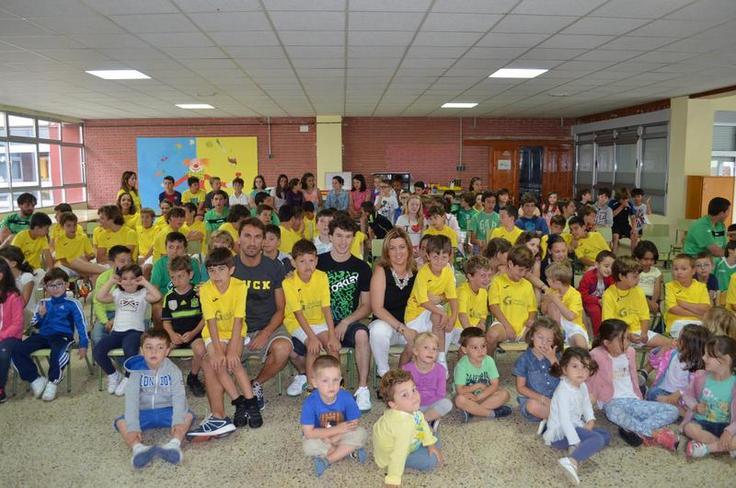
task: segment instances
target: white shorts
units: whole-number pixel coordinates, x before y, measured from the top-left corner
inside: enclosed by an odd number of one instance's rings
[[[421,314],[414,319],[407,323],[405,325],[411,329],[416,331],[420,333],[423,332],[432,332],[431,312],[425,309]]]
[[[212,339],[213,338],[210,337],[206,338],[202,338],[204,343],[205,348],[206,348],[212,343]],[[243,338],[243,345],[247,345],[250,342],[251,338],[247,336]],[[229,344],[230,340],[228,339],[220,339],[221,344],[222,343]]]
[[[307,335],[305,331],[300,327],[296,328],[291,334],[292,337],[298,340],[303,344],[306,345]],[[315,335],[319,335],[319,334],[328,330],[327,324],[318,324],[316,325],[312,325],[311,328]]]
[[[460,337],[463,330],[462,328],[453,328],[452,331],[445,334],[445,353],[448,353],[449,347],[453,344],[460,346]]]
[[[702,325],[702,321],[694,320],[680,319],[682,320],[675,320],[671,325],[669,333],[672,338],[678,339],[681,332],[683,328],[687,325],[691,324],[698,325]]]
[[[560,318],[561,325],[564,335],[564,342],[566,346],[572,346],[571,337],[575,335],[582,335],[587,343],[589,342],[589,337],[587,331],[583,327],[568,320],[563,317]]]

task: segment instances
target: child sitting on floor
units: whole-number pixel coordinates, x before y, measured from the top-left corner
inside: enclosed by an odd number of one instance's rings
[[[172,348],[168,334],[159,328],[143,333],[140,344],[142,355],[131,356],[123,363],[131,378],[125,389],[125,414],[114,421],[115,428],[132,451],[131,462],[134,468],[139,469],[147,465],[157,456],[172,464],[180,464],[183,459],[181,443],[195,416],[188,408],[181,371],[167,356]],[[170,429],[172,437],[168,442],[160,446],[145,445],[142,441],[142,431],[157,428]]]
[[[307,398],[302,406],[300,422],[302,427],[303,437],[302,445],[305,455],[313,457],[316,476],[321,476],[329,466],[349,455],[362,464],[366,462],[367,456],[364,446],[367,439],[367,431],[359,425],[360,411],[353,396],[341,387],[342,377],[339,360],[330,355],[322,355],[315,359],[313,367],[314,372],[313,385],[315,389]]]
[[[461,338],[461,347],[464,355],[455,366],[454,378],[457,394],[455,398],[455,405],[464,413],[464,421],[468,421],[471,415],[490,419],[504,417],[511,414],[511,408],[505,405],[509,398],[509,393],[504,389],[500,388],[499,375],[494,360],[488,355],[484,331],[477,327],[470,327],[462,331]]]
[[[550,400],[560,380],[550,373],[552,367],[557,364],[563,347],[562,331],[557,323],[547,317],[538,317],[527,331],[525,339],[529,347],[519,358],[514,365],[513,374],[516,378],[516,387],[521,416],[531,422],[544,422],[549,416]],[[544,428],[544,424],[540,423],[539,435]]]
[[[406,468],[422,471],[432,471],[445,461],[440,449],[439,442],[428,425],[421,410],[420,395],[410,374],[406,371],[393,369],[382,376],[380,388],[381,396],[388,407],[373,427],[374,458],[377,465],[387,473],[384,482],[385,487],[400,487],[403,473]]]
[[[436,362],[438,353],[438,341],[436,336],[430,332],[422,332],[415,337],[413,344],[413,360],[401,368],[411,374],[421,398],[420,408],[433,431],[436,432],[441,417],[447,415],[452,409],[452,402],[446,396],[446,377],[447,371],[444,366]]]
[[[681,425],[686,436],[692,439],[686,446],[686,456],[691,457],[703,457],[710,453],[729,451],[731,458],[736,458],[736,340],[726,336],[715,336],[709,340],[705,347],[705,370],[696,372],[683,396],[684,401],[688,408],[688,412]]]
[[[553,395],[550,408],[550,414],[544,438],[546,444],[559,449],[567,449],[571,451],[568,457],[564,457],[558,460],[568,480],[577,485],[580,481],[577,473],[580,462],[586,460],[609,444],[611,436],[605,429],[595,427],[595,418],[588,389],[585,383],[589,376],[597,371],[597,365],[586,349],[571,347],[565,351],[559,363],[553,366],[551,373],[562,378]]]

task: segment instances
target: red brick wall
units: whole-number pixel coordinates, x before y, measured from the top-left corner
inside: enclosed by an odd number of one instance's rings
[[[249,118],[233,118],[229,119],[137,119],[91,120],[85,122],[85,138],[89,205],[94,208],[111,202],[119,187],[122,171],[137,169],[137,156],[136,137],[232,136],[258,136],[258,150],[259,168],[269,185],[274,185],[278,174],[299,175],[307,171],[316,171],[316,135],[314,118],[275,118],[271,120],[271,159],[268,158],[268,129],[265,119]],[[309,124],[309,132],[301,133],[298,127],[302,124]]]
[[[413,181],[419,180],[446,185],[453,178],[460,177],[464,186],[468,185],[472,177],[479,176],[486,185],[488,180],[489,148],[481,146],[463,146],[462,160],[466,168],[464,172],[457,172],[456,167],[459,161],[461,144],[460,120],[448,118],[349,118],[344,119],[343,140],[344,149],[343,166],[346,171],[368,175],[373,172],[392,171],[411,171]],[[565,122],[562,126],[559,119],[474,119],[463,119],[462,139],[554,139],[570,142],[570,126]]]
[[[316,171],[316,135],[314,118],[288,118],[272,119],[271,137],[272,159],[267,158],[267,126],[264,119],[250,118],[226,119],[142,119],[90,120],[85,123],[85,139],[90,207],[97,207],[109,202],[119,187],[119,177],[124,170],[136,170],[136,137],[217,136],[258,136],[259,167],[269,185],[273,185],[279,173],[297,177],[307,171]],[[413,180],[445,184],[458,176],[466,186],[472,177],[479,176],[486,184],[488,177],[488,147],[464,145],[463,152],[464,172],[458,173],[455,169],[460,157],[461,140],[460,121],[455,118],[376,118],[348,117],[343,120],[343,166],[345,170],[365,174],[368,180],[370,173],[389,170],[412,172]],[[511,139],[547,139],[570,140],[570,126],[557,119],[467,119],[463,121],[462,139],[506,138]],[[299,133],[299,124],[309,124],[310,132]]]

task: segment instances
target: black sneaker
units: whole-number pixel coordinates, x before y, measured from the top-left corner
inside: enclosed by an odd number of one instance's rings
[[[203,383],[199,380],[198,376],[190,372],[187,377],[187,384],[192,394],[196,397],[205,397],[205,388]]]
[[[0,388],[0,404],[3,403],[5,403],[7,401],[7,397],[4,388]]]
[[[502,405],[502,406],[496,408],[492,410],[493,416],[493,418],[500,418],[508,416],[512,413],[512,408],[506,405]]]
[[[248,413],[247,404],[248,400],[243,396],[241,395],[230,403],[235,407],[235,411],[233,417],[233,423],[237,428],[247,425],[248,421]]]
[[[262,411],[265,409],[266,400],[265,399],[262,385],[256,381],[252,381],[251,385],[253,392],[258,404],[259,410]]]
[[[248,426],[251,428],[258,428],[263,425],[263,421],[261,413],[258,404],[256,397],[249,399],[245,400],[247,420]]]
[[[643,443],[643,439],[635,433],[619,427],[619,434],[622,439],[628,444],[633,447],[639,447]]]

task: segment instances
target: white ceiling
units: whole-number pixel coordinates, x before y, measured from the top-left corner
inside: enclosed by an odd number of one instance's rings
[[[476,116],[571,117],[736,84],[736,0],[0,0],[0,103],[83,118],[288,115],[340,114],[347,116]],[[103,81],[83,72],[96,69],[138,69],[153,78],[140,81]],[[547,68],[551,71],[533,80],[488,79],[489,74],[502,67]],[[480,102],[474,110],[440,110],[439,106],[447,101]],[[175,108],[174,103],[210,102],[217,110],[188,111]]]

